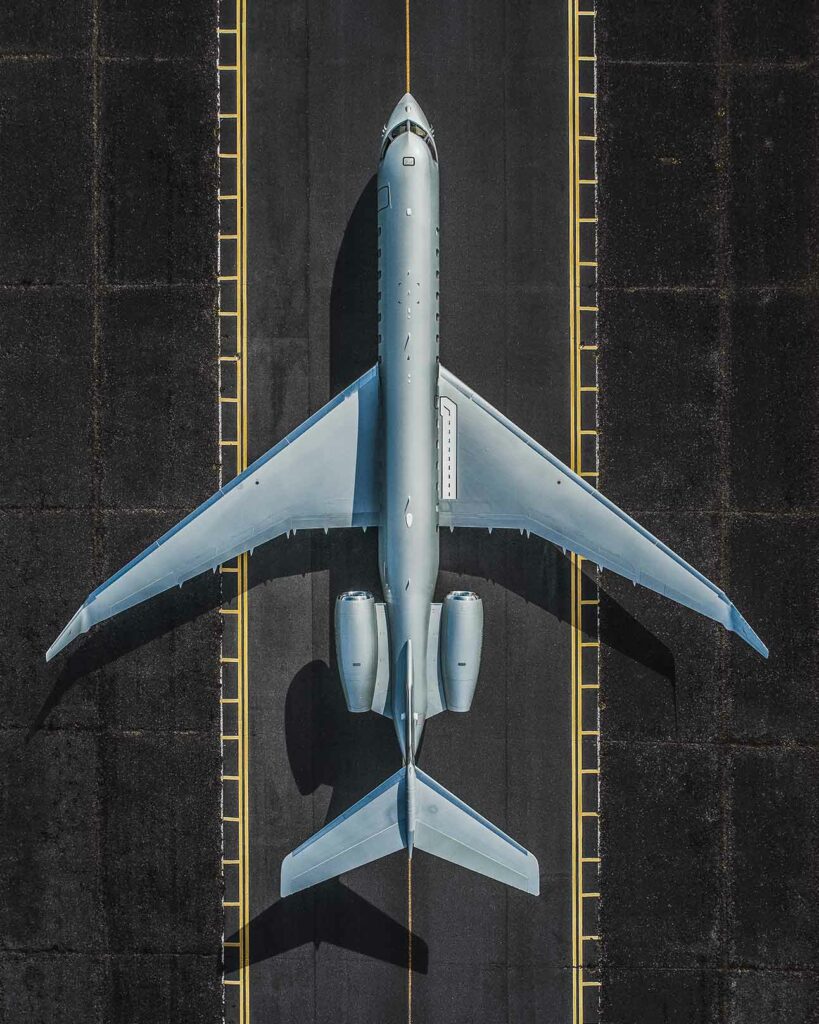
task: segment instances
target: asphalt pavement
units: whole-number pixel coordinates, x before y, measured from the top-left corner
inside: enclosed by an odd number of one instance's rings
[[[366,587],[379,595],[375,533],[285,538],[253,555],[249,604],[250,1019],[382,1022],[408,1018],[418,1022],[565,1021],[571,1012],[571,786],[569,570],[567,559],[536,539],[458,531],[442,536],[438,599],[453,588],[475,589],[485,601],[486,624],[481,678],[471,714],[438,716],[427,728],[419,761],[426,771],[537,854],[542,870],[542,896],[529,897],[420,853],[412,861],[410,941],[407,858],[398,854],[282,902],[278,898],[279,865],[286,854],[394,771],[401,760],[389,720],[346,713],[335,666],[332,605],[341,590]],[[376,354],[376,212],[374,182],[381,127],[405,87],[403,7],[360,3],[319,11],[307,4],[250,5],[248,32],[248,356],[250,457],[259,455],[372,364]],[[441,167],[441,357],[444,364],[564,460],[569,458],[567,35],[563,8],[514,10],[487,3],[412,8],[412,91],[435,128]]]

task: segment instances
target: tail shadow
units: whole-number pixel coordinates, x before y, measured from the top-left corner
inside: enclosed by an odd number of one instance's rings
[[[250,962],[257,963],[310,943],[317,949],[322,943],[329,943],[406,969],[410,959],[409,943],[412,942],[411,960],[413,972],[427,974],[429,957],[427,944],[403,925],[345,886],[336,878],[276,902],[254,918],[247,927]],[[238,931],[228,941],[239,941]]]

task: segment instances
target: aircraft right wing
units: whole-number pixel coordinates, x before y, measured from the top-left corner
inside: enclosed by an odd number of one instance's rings
[[[46,654],[47,661],[92,626],[291,530],[378,525],[380,517],[378,478],[378,437],[381,389],[376,365],[301,425],[98,588],[84,602]]]
[[[725,594],[720,589],[470,389],[441,366],[439,378],[441,487],[439,521],[441,526],[525,529],[707,616],[735,632],[766,658],[768,649]]]

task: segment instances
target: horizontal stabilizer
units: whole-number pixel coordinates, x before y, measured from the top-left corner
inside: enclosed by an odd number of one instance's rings
[[[407,847],[418,849],[532,894],[539,895],[539,870],[537,858],[411,763],[402,768],[369,794],[286,857],[281,868],[281,896],[287,896]]]
[[[400,850],[405,846],[402,826],[406,769],[402,768],[370,793],[287,856],[282,864],[281,875],[281,896],[286,896]]]
[[[417,791],[414,847],[534,895],[539,895],[539,867],[537,859],[523,847],[423,772],[416,768]]]

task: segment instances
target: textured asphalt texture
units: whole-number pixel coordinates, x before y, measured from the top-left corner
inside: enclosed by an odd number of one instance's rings
[[[217,466],[215,267],[215,9],[213,3],[33,2],[0,10],[2,218],[0,388],[7,440],[0,450],[0,534],[3,543],[0,899],[0,1018],[11,1021],[219,1021],[220,868],[217,590],[207,578],[112,623],[48,668],[42,653],[90,589],[213,490]],[[815,1021],[817,992],[816,405],[816,23],[812,4],[765,8],[717,0],[674,5],[601,2],[598,8],[602,488],[726,588],[772,649],[767,664],[712,624],[606,575],[603,612],[603,1018],[608,1023]],[[255,316],[254,350],[252,446],[259,452],[370,363],[367,338],[349,338],[371,315],[365,288],[368,228],[356,205],[372,173],[372,137],[401,89],[401,23],[387,35],[381,10],[323,9],[303,38],[301,5],[269,4],[267,106],[255,110],[282,130],[251,157],[289,174],[254,236]],[[525,109],[560,133],[562,108],[544,107],[547,41],[525,23],[541,9],[500,11],[484,2],[457,19],[448,6],[415,10],[414,88],[438,130],[443,172],[442,359],[558,454],[565,453],[565,369],[545,344],[542,283],[561,279],[538,240],[543,218],[558,217],[563,156],[538,140],[533,166],[516,166],[526,125],[474,145],[477,123],[505,124],[500,108]],[[338,588],[376,584],[372,536],[347,545],[300,538],[254,558],[254,616],[270,630],[269,647],[253,646],[257,701],[280,702],[267,740],[262,716],[252,742],[270,757],[259,781],[270,817],[269,874],[251,892],[261,919],[275,903],[276,865],[285,851],[379,780],[395,763],[389,724],[345,716],[332,674],[329,604]],[[559,586],[535,603],[544,575],[559,579],[561,558],[495,536],[467,546],[456,538],[442,550],[447,589],[464,569],[485,599],[492,632],[474,713],[433,720],[423,750],[424,767],[551,862],[559,853],[541,805],[566,758],[543,743],[565,627]],[[520,964],[547,994],[546,947],[531,949],[554,905],[485,897],[479,878],[418,860],[415,875],[415,1020],[518,1021],[549,1013],[506,962]],[[308,1018],[403,1020],[404,873],[389,863],[324,896],[316,917],[297,913],[253,971],[282,1020]],[[294,1007],[318,930],[319,1000]],[[523,737],[525,766],[508,762],[504,735]],[[308,205],[299,161],[311,160],[316,177]],[[333,290],[341,239],[350,246],[341,281]]]
[[[767,662],[722,629],[607,574],[603,587],[658,643],[652,665],[618,652],[607,639],[629,629],[612,602],[602,603],[602,847],[603,1019],[610,1024],[639,1022],[750,1024],[816,1021],[818,940],[816,894],[819,801],[817,785],[817,469],[819,362],[817,355],[816,14],[812,3],[782,7],[715,0],[676,5],[601,0],[598,14],[601,469],[605,492],[725,588],[771,649]]]
[[[216,166],[215,3],[43,2],[5,5],[0,13],[0,165],[3,247],[0,262],[0,401],[5,439],[0,449],[0,533],[3,563],[0,728],[0,1018],[5,1022],[216,1022],[220,1018],[221,856],[217,589],[208,577],[116,621],[48,666],[43,653],[88,592],[214,490],[218,460],[216,405]]]

